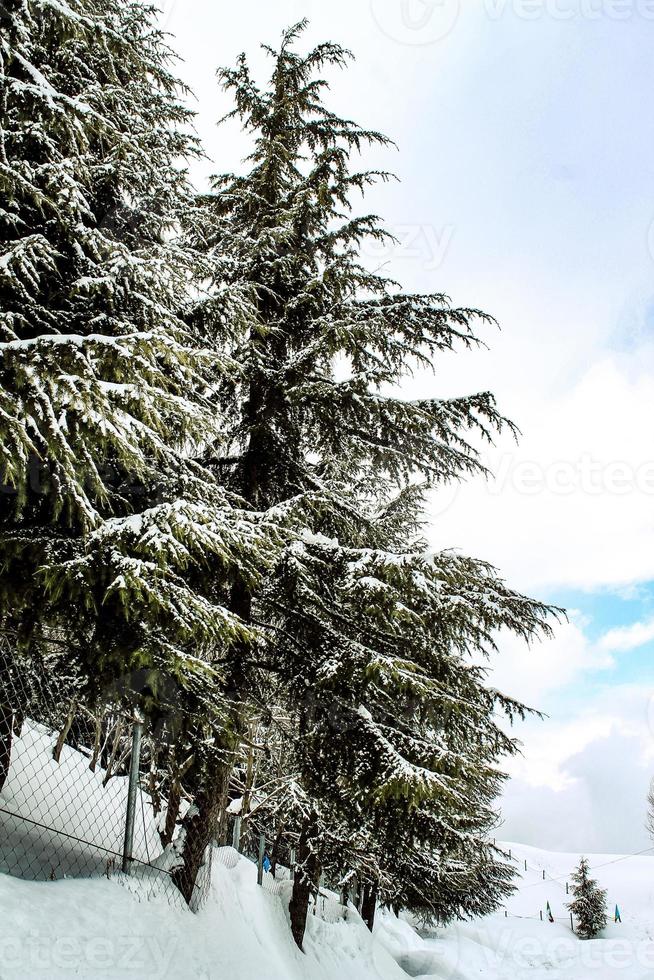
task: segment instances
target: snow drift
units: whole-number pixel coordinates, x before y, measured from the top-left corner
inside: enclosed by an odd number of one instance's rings
[[[349,908],[347,921],[325,922],[317,915],[309,918],[304,955],[297,950],[291,937],[287,909],[289,883],[281,882],[276,894],[256,886],[256,867],[230,849],[218,849],[214,859],[210,897],[199,914],[172,909],[163,898],[146,901],[136,881],[129,892],[116,880],[98,879],[31,882],[0,876],[0,920],[3,924],[0,972],[4,980],[58,980],[75,977],[102,980],[126,980],[134,977],[164,980],[404,980],[408,977],[439,980],[587,980],[653,980],[654,968],[654,861],[648,857],[589,856],[601,883],[609,889],[609,899],[619,901],[624,924],[608,924],[604,938],[587,942],[579,941],[566,923],[565,878],[578,860],[578,855],[561,855],[510,844],[517,865],[523,868],[520,891],[508,902],[506,912],[458,926],[423,930],[386,912],[381,914],[373,937],[353,908]],[[540,921],[539,911],[550,901],[556,922]]]

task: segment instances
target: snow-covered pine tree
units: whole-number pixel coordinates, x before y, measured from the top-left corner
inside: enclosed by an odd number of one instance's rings
[[[334,823],[357,832],[362,825],[385,870],[391,866],[382,839],[389,829],[374,813],[387,805],[388,824],[399,825],[399,814],[424,810],[423,828],[412,831],[410,854],[439,840],[445,860],[456,838],[458,855],[476,846],[490,863],[493,856],[480,837],[498,781],[495,769],[500,755],[515,748],[494,719],[495,710],[521,714],[523,707],[484,686],[484,675],[473,659],[492,648],[494,630],[503,626],[528,638],[545,629],[546,607],[507,590],[488,566],[469,559],[429,555],[417,539],[423,488],[472,474],[484,474],[478,443],[508,426],[489,392],[449,399],[412,399],[392,394],[416,368],[429,367],[439,352],[477,344],[475,326],[490,319],[474,309],[454,309],[443,294],[405,295],[396,284],[365,268],[359,257],[361,242],[388,236],[374,215],[352,216],[351,196],[387,174],[350,171],[351,154],[387,139],[335,115],[324,104],[323,67],[344,65],[349,54],[337,44],[324,43],[305,56],[294,50],[303,22],[285,33],[279,51],[267,49],[275,61],[270,85],[259,89],[243,55],[235,69],[221,72],[222,84],[234,94],[236,115],[255,139],[248,174],[215,178],[212,192],[198,202],[196,245],[221,263],[212,295],[196,307],[193,323],[207,337],[213,336],[214,305],[229,287],[247,290],[256,304],[257,320],[247,332],[235,336],[231,352],[243,368],[237,384],[222,386],[225,417],[233,419],[228,450],[214,453],[211,466],[253,507],[305,531],[293,542],[263,593],[236,589],[233,608],[243,619],[269,624],[266,654],[244,658],[242,647],[234,647],[233,689],[249,691],[269,669],[276,682],[260,682],[271,698],[277,690],[295,724],[298,771],[311,806],[297,830],[299,863],[291,909],[294,937],[301,946],[308,898],[330,847],[319,829],[330,806]],[[476,875],[474,887],[496,897],[506,884],[504,871]],[[460,895],[451,914],[466,906]],[[344,729],[334,727],[334,711]]]
[[[74,525],[95,526],[99,510],[111,510],[120,496],[111,485],[111,465],[134,480],[151,478],[156,463],[169,468],[174,441],[197,436],[200,411],[181,397],[192,377],[191,354],[176,316],[185,278],[184,258],[165,240],[185,192],[185,175],[175,158],[194,151],[194,142],[181,133],[189,114],[179,105],[161,37],[152,28],[147,7],[129,0],[73,0],[72,4],[53,4],[43,0],[17,0],[6,7],[1,41],[2,77],[0,162],[3,182],[0,265],[2,365],[1,463],[5,482],[4,509],[10,515],[33,513]]]
[[[231,370],[229,363],[200,351],[181,317],[197,260],[180,246],[174,233],[190,197],[185,168],[189,156],[197,152],[180,86],[170,70],[171,53],[156,26],[156,10],[137,0],[5,0],[0,35],[0,374],[0,554],[0,615],[3,627],[27,648],[65,639],[89,676],[88,697],[136,668],[162,671],[183,685],[200,685],[193,698],[220,711],[219,654],[251,631],[227,607],[236,567],[241,580],[255,580],[273,549],[270,537],[244,501],[225,491],[197,461],[203,445],[220,443],[220,419],[210,395],[217,378]],[[239,299],[231,292],[232,319],[239,321]]]
[[[497,631],[503,628],[527,639],[542,629],[546,608],[509,590],[488,566],[460,556],[399,549],[397,540],[387,540],[387,548],[351,549],[332,540],[309,537],[304,546],[296,546],[271,587],[270,620],[279,630],[279,675],[288,685],[297,741],[294,760],[301,783],[323,812],[331,810],[334,820],[367,837],[366,868],[350,865],[383,903],[402,906],[425,918],[444,920],[493,910],[510,888],[512,873],[490,841],[496,817],[493,805],[504,778],[498,768],[501,757],[515,753],[518,744],[504,733],[499,716],[524,716],[524,707],[485,685],[479,655],[492,652]],[[334,864],[329,847],[317,845],[325,866]],[[377,873],[370,874],[371,857],[376,863]]]
[[[582,856],[578,866],[571,875],[573,900],[567,906],[575,918],[577,925],[577,933],[581,939],[591,939],[597,937],[606,926],[607,917],[606,890],[600,888],[596,880],[590,878],[589,873],[590,869],[588,860]]]

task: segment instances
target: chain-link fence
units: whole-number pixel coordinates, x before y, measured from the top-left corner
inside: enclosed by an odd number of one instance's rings
[[[267,837],[256,824],[231,813],[229,825],[231,846],[218,847],[214,852],[217,860],[230,870],[234,868],[241,856],[257,865],[259,883],[265,892],[290,900],[295,869],[295,850]],[[311,896],[309,913],[333,924],[347,919],[348,908],[358,908],[355,875],[350,885],[342,889],[340,895],[328,888],[322,878],[316,894]]]
[[[174,875],[180,864],[178,849],[185,815],[194,802],[182,792],[180,776],[185,764],[175,756],[176,745],[171,733],[180,717],[174,691],[169,692],[166,721],[145,726],[131,707],[134,699],[125,695],[143,690],[144,678],[133,676],[116,685],[89,710],[83,680],[56,654],[25,658],[0,637],[0,872],[27,879],[45,881],[71,877],[109,877],[129,888],[139,899],[161,898],[182,909],[187,906]],[[296,853],[277,839],[267,839],[257,820],[230,813],[218,843],[232,846],[207,847],[191,899],[191,908],[198,909],[208,896],[213,858],[230,868],[243,856],[258,866],[258,881],[266,892],[290,899]],[[330,923],[347,916],[347,903],[322,882],[310,911]]]
[[[162,792],[161,768],[170,752],[150,727],[140,739],[142,726],[136,725],[123,697],[104,699],[96,710],[90,712],[80,696],[83,682],[57,658],[23,659],[9,644],[0,645],[0,872],[32,880],[103,876],[121,881],[140,898],[161,897],[183,908],[186,904],[172,878],[176,858],[175,839],[187,801],[176,799],[171,821],[169,802]],[[196,881],[191,907],[199,908],[209,891],[211,848]]]

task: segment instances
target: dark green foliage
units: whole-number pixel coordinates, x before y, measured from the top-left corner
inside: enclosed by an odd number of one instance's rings
[[[287,772],[293,774],[284,805],[277,796],[269,820],[283,823],[302,845],[311,889],[320,866],[339,876],[353,866],[385,902],[399,902],[425,916],[445,918],[493,909],[509,887],[511,875],[488,844],[494,801],[502,781],[497,761],[517,748],[498,718],[524,715],[525,707],[486,687],[480,660],[492,651],[499,630],[507,629],[527,639],[546,631],[547,608],[508,589],[489,565],[462,556],[429,553],[419,537],[425,491],[446,481],[484,472],[478,446],[509,425],[489,394],[416,400],[393,394],[415,369],[431,366],[439,352],[479,344],[475,329],[491,320],[476,310],[453,308],[444,295],[405,295],[397,284],[365,268],[358,255],[363,239],[387,235],[375,215],[355,216],[351,196],[388,174],[350,171],[352,154],[387,139],[332,114],[324,104],[323,67],[344,65],[349,55],[329,42],[302,57],[294,48],[303,23],[285,33],[268,87],[259,89],[244,60],[219,75],[237,103],[234,112],[255,138],[247,175],[216,177],[211,194],[199,199],[190,238],[215,267],[214,286],[193,311],[192,324],[203,337],[216,337],[224,291],[236,288],[254,303],[253,320],[225,340],[225,349],[240,365],[239,379],[220,388],[229,437],[224,453],[214,452],[209,463],[227,486],[289,528],[290,542],[264,588],[250,593],[246,614],[267,627],[265,646],[245,682],[286,717]],[[296,902],[307,904],[306,880],[291,903],[295,923],[301,918]]]
[[[189,133],[190,114],[179,99],[184,92],[170,70],[171,56],[152,8],[136,0],[75,0],[61,4],[43,0],[18,0],[8,6],[0,40],[0,185],[0,479],[0,620],[23,644],[46,645],[54,633],[81,657],[95,691],[131,670],[153,665],[182,682],[206,659],[214,660],[245,628],[226,608],[234,571],[256,579],[266,562],[254,557],[260,546],[272,553],[272,536],[196,461],[207,444],[215,444],[222,432],[210,389],[218,374],[229,374],[231,365],[203,355],[182,318],[197,257],[181,247],[175,233],[190,199],[184,162],[200,151]]]

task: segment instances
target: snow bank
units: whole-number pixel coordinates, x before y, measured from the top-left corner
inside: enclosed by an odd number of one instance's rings
[[[310,915],[304,955],[294,948],[287,913],[289,882],[280,882],[275,894],[256,885],[256,867],[230,849],[218,849],[214,856],[210,897],[199,914],[172,909],[163,899],[144,901],[135,881],[133,894],[110,879],[27,882],[0,875],[0,974],[4,980],[54,980],[76,977],[97,980],[278,980],[405,980],[408,976],[424,980],[598,980],[653,980],[654,964],[654,859],[588,855],[599,879],[621,903],[623,925],[610,924],[604,939],[582,943],[571,933],[562,916],[565,887],[549,880],[570,873],[579,855],[558,855],[510,844],[517,867],[522,863],[523,877],[519,893],[511,899],[506,912],[474,922],[424,931],[390,914],[380,914],[374,937],[370,935],[356,912],[350,908],[347,921],[329,923]],[[540,921],[539,910],[549,900],[558,921],[552,924]]]
[[[579,860],[579,854],[557,854],[513,843],[501,846],[510,851],[516,868],[520,873],[517,892],[508,900],[503,911],[486,918],[441,929],[421,930],[387,915],[382,917],[378,929],[379,940],[409,976],[445,980],[577,980],[654,980],[654,858],[643,856],[607,855],[588,855],[593,875],[607,891],[608,908],[611,915],[618,903],[623,924],[610,921],[602,937],[592,941],[580,941],[571,930],[567,904],[566,883]],[[555,921],[550,924],[545,913],[548,901]]]
[[[256,867],[229,847],[214,850],[209,898],[198,914],[170,904],[172,882],[163,874],[105,877],[107,856],[96,845],[121,851],[127,786],[124,778],[115,778],[102,788],[103,772],[90,773],[86,757],[65,745],[59,765],[52,760],[53,733],[28,721],[14,743],[9,777],[0,796],[0,808],[54,828],[48,832],[0,812],[0,862],[28,878],[57,878],[53,881],[20,880],[0,873],[0,980],[55,980],[76,977],[86,980],[126,980],[139,977],[172,980],[406,980],[406,976],[424,980],[612,980],[654,980],[654,858],[588,854],[593,874],[607,890],[610,912],[619,903],[623,923],[608,923],[603,939],[582,943],[570,930],[565,882],[579,860],[579,854],[555,854],[516,844],[505,844],[520,875],[517,892],[496,915],[446,928],[425,929],[388,913],[379,913],[373,937],[351,906],[344,922],[329,902],[309,918],[303,955],[293,945],[288,918],[289,882],[266,880],[263,890],[256,885]],[[146,795],[137,810],[138,857],[153,860],[162,849]],[[549,901],[555,921],[540,916]]]
[[[75,977],[97,980],[125,980],[129,978],[186,980],[402,980],[406,976],[379,942],[371,936],[355,911],[351,909],[348,921],[329,924],[314,916],[309,917],[305,955],[297,950],[291,937],[287,911],[288,883],[277,896],[257,886],[255,865],[235,856],[231,869],[219,858],[214,860],[210,897],[203,910],[196,914],[174,910],[163,900],[140,901],[137,887],[132,894],[114,880],[68,880],[52,882],[27,882],[0,875],[0,974],[4,980],[58,980]]]

